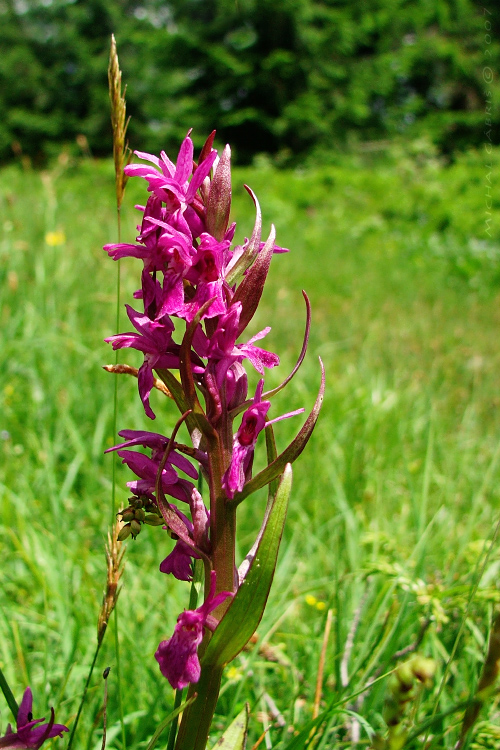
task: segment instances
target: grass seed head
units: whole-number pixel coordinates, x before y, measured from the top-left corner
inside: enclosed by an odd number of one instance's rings
[[[118,519],[109,534],[108,532],[108,542],[106,546],[107,574],[107,582],[102,604],[98,620],[98,643],[101,644],[111,615],[116,605],[120,590],[119,582],[123,574],[124,568],[123,560],[124,552],[119,537],[122,524]]]
[[[113,153],[115,169],[115,179],[117,206],[120,210],[128,178],[124,173],[124,167],[131,162],[132,153],[126,142],[126,133],[129,121],[126,117],[126,104],[125,97],[126,87],[122,90],[122,75],[119,65],[116,42],[112,34],[108,72],[109,92],[111,107],[111,118],[113,134]]]

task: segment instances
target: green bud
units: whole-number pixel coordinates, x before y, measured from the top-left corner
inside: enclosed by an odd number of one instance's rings
[[[141,522],[144,522],[146,514],[142,508],[139,508],[135,510],[135,519]]]
[[[408,730],[403,726],[398,726],[398,727],[390,731],[390,735],[388,739],[388,746],[389,750],[401,750],[405,746],[406,740],[408,736]]]
[[[141,523],[135,519],[131,521],[130,525],[131,533],[134,539],[140,533],[141,529]]]
[[[133,508],[127,507],[129,508],[124,509],[119,515],[121,515],[121,519],[126,523],[130,522],[134,517],[135,516],[135,512]]]
[[[144,523],[145,523],[152,526],[160,526],[164,524],[165,523],[163,518],[155,514],[147,514],[144,519]]]
[[[131,533],[131,528],[130,524],[126,524],[128,525],[123,526],[118,535],[117,538],[118,541],[124,541]]]
[[[423,683],[426,688],[431,688],[436,669],[436,663],[433,659],[420,656],[416,656],[411,663],[412,668],[416,679]]]
[[[392,727],[397,726],[401,721],[403,717],[402,716],[401,708],[398,702],[392,697],[387,699],[385,704],[383,708],[383,718],[388,727]]]
[[[397,688],[392,692],[396,693],[405,694],[410,692],[414,684],[415,676],[413,671],[411,662],[406,662],[398,667],[394,675],[396,679],[397,683],[394,687]]]

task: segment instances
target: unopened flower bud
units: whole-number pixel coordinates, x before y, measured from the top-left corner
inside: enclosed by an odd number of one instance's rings
[[[432,685],[432,681],[434,677],[436,669],[436,663],[433,659],[420,656],[416,656],[412,663],[413,672],[417,680],[424,684],[425,687],[429,689]]]
[[[386,702],[383,709],[383,718],[388,727],[392,727],[396,726],[401,722],[402,716],[401,712],[401,708],[399,704],[394,698],[395,697],[390,697]]]
[[[410,692],[414,684],[414,680],[415,676],[413,671],[411,662],[407,662],[399,666],[393,676],[393,681],[391,686],[392,690],[395,695],[404,695]]]
[[[135,519],[131,521],[130,526],[130,532],[134,539],[140,533],[141,529],[141,523]]]
[[[221,156],[210,185],[210,189],[207,208],[207,226],[209,233],[213,235],[217,240],[221,241],[226,231],[229,219],[231,203],[231,152],[230,148],[227,144]]]
[[[121,520],[125,523],[129,523],[135,516],[135,512],[133,508],[129,507],[119,513],[120,517],[121,515]]]
[[[135,510],[135,519],[140,522],[144,522],[146,514],[143,508],[139,508]]]
[[[161,517],[155,514],[147,514],[144,519],[144,523],[145,523],[152,526],[160,526],[164,524],[164,519]]]
[[[125,524],[120,531],[117,536],[117,540],[121,542],[128,538],[129,535],[130,537],[131,532],[131,528],[130,524]]]

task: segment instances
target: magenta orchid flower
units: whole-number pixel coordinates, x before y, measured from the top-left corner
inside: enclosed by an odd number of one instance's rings
[[[192,559],[199,559],[199,555],[192,550],[185,542],[179,539],[176,543],[172,551],[160,564],[159,568],[160,572],[173,575],[177,580],[190,582],[193,579],[192,572]]]
[[[178,516],[184,523],[191,543],[189,544],[181,539],[178,539],[173,550],[160,564],[160,572],[168,574],[172,574],[177,580],[192,581],[192,559],[200,559],[200,555],[196,552],[195,547],[206,552],[209,551],[209,514],[199,492],[193,487],[189,504],[192,518],[192,522],[180,511],[175,509]]]
[[[136,496],[144,496],[156,500],[155,495],[156,483],[160,462],[138,452],[118,449],[117,453],[122,459],[123,463],[127,465],[140,479],[126,483]],[[166,465],[162,472],[162,488],[164,493],[178,500],[188,503],[194,486],[191,482],[179,477],[171,464],[167,461]]]
[[[231,463],[224,476],[222,484],[230,500],[234,497],[235,492],[242,490],[252,463],[257,438],[266,425],[270,425],[281,420],[303,413],[304,409],[289,412],[266,422],[266,417],[271,405],[271,401],[262,401],[262,394],[265,380],[261,379],[258,384],[252,405],[244,412],[241,424],[234,437]]]
[[[51,717],[48,723],[42,724],[45,718],[33,719],[32,714],[32,710],[33,698],[31,688],[27,687],[24,693],[17,716],[17,728],[16,732],[12,731],[11,725],[9,724],[5,735],[0,738],[0,746],[1,750],[19,750],[28,749],[38,750],[47,739],[58,736],[62,737],[62,733],[68,731],[67,727],[63,725],[54,723],[54,712],[51,708]]]
[[[167,437],[159,434],[145,431],[129,430],[123,430],[118,433],[121,437],[125,438],[125,442],[121,443],[106,450],[105,453],[127,448],[139,446],[152,449],[151,459],[159,465],[169,441]],[[186,457],[180,454],[176,450],[172,450],[169,455],[167,463],[174,465],[193,479],[198,479],[198,471]],[[206,463],[206,454],[201,451],[194,451],[198,461],[204,464]]]
[[[267,327],[255,335],[245,344],[236,344],[242,305],[240,301],[231,306],[225,315],[220,316],[217,328],[206,345],[205,355],[214,367],[218,387],[221,388],[230,366],[247,358],[260,374],[264,374],[264,367],[271,368],[279,364],[279,357],[275,354],[255,346],[254,342],[265,337],[271,328]]]
[[[165,263],[165,259],[158,244],[159,227],[152,220],[162,221],[165,217],[165,210],[162,206],[160,199],[155,196],[151,196],[148,200],[144,212],[142,226],[137,240],[139,244],[122,243],[105,245],[104,249],[114,261],[127,257],[135,257],[143,260],[145,269],[149,272],[159,271],[163,270]]]
[[[144,353],[144,361],[138,372],[138,389],[146,413],[151,419],[155,419],[155,415],[149,404],[149,396],[154,384],[153,367],[178,367],[179,359],[172,341],[173,324],[168,317],[161,322],[151,320],[147,315],[139,313],[126,304],[128,316],[138,333],[133,333],[118,334],[105,339],[107,343],[112,343],[113,349],[134,348]]]
[[[212,151],[194,171],[192,179],[188,181],[193,169],[193,142],[189,136],[184,139],[180,148],[176,164],[171,161],[162,150],[160,159],[153,155],[138,151],[134,152],[138,157],[152,163],[154,167],[143,165],[132,165],[126,166],[124,171],[127,176],[140,176],[148,181],[148,190],[152,192],[169,207],[192,203],[198,190],[209,173],[217,156],[217,151]]]
[[[212,570],[210,590],[205,602],[196,610],[186,610],[179,615],[172,637],[160,643],[155,654],[161,672],[175,689],[182,689],[190,683],[198,681],[200,676],[200,664],[197,651],[202,640],[205,627],[214,627],[217,622],[210,622],[210,613],[233,594],[226,591],[215,595],[216,573]]]

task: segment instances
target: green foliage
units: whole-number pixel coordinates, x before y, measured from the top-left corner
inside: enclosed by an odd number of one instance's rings
[[[4,51],[0,60],[0,104],[5,115],[0,134],[0,159],[10,156],[13,147],[35,157],[52,151],[54,145],[85,134],[95,155],[111,152],[107,110],[106,68],[111,31],[116,35],[132,121],[128,135],[134,149],[158,151],[176,144],[190,126],[200,143],[215,126],[223,139],[234,144],[239,162],[248,162],[256,152],[277,154],[282,164],[296,155],[362,141],[426,135],[445,153],[498,138],[500,84],[497,75],[488,83],[484,69],[500,70],[500,39],[495,17],[471,0],[417,0],[371,0],[362,4],[341,0],[172,0],[167,4],[161,0],[30,0],[1,0],[0,5],[0,42]]]

